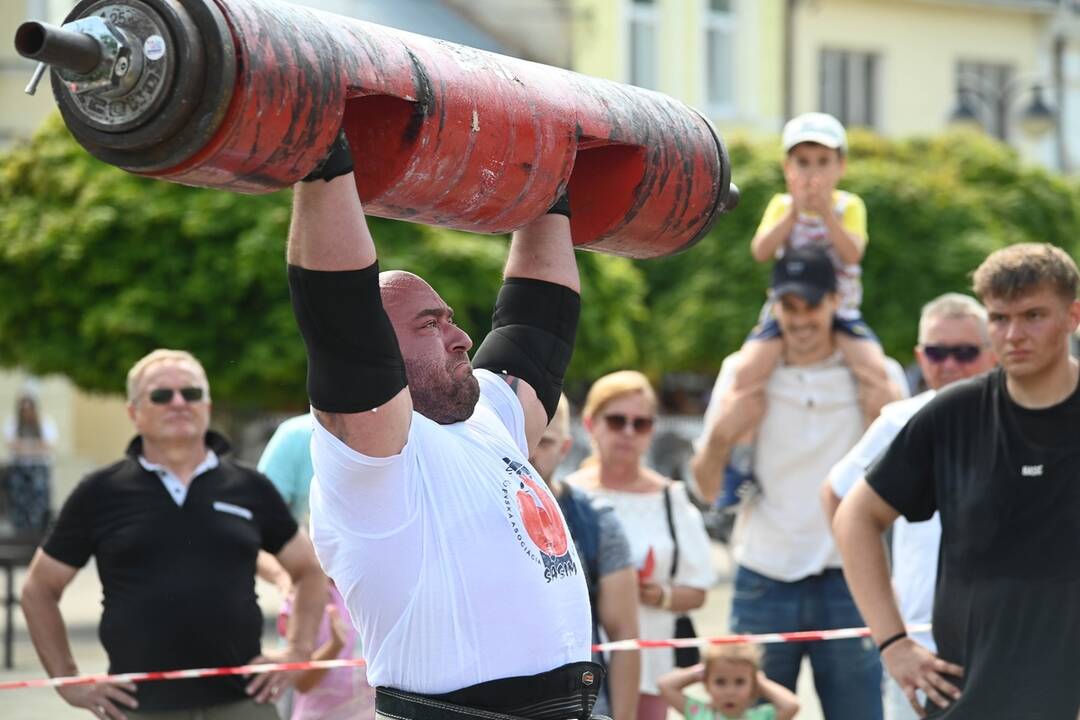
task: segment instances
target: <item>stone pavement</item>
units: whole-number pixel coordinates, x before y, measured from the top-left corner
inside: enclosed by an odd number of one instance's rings
[[[93,561],[76,576],[62,598],[61,610],[68,625],[74,655],[82,673],[95,673],[107,671],[107,660],[97,638],[97,627],[101,606],[101,588]],[[93,716],[88,712],[69,707],[52,689],[22,689],[10,691],[0,691],[0,719],[9,720],[90,720]],[[713,636],[726,633],[731,596],[732,562],[723,546],[714,545],[715,563],[721,574],[721,582],[709,595],[706,605],[693,616],[700,634]],[[0,681],[31,679],[45,676],[35,654],[20,613],[16,612],[15,668],[9,671],[0,669]],[[799,694],[803,709],[798,716],[799,720],[821,720],[820,707],[813,692],[810,668],[806,664],[800,678]],[[276,618],[280,599],[273,586],[258,580],[257,589],[265,617],[270,621]],[[277,638],[269,634],[264,640],[265,646],[272,647]],[[17,575],[16,589],[20,588],[24,572]],[[267,628],[272,631],[272,623],[268,621]],[[652,650],[647,652],[661,652],[665,650]]]

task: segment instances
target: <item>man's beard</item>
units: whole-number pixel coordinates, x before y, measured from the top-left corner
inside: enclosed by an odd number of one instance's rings
[[[414,409],[422,415],[439,424],[450,424],[466,420],[472,415],[480,394],[478,381],[471,372],[459,381],[453,377],[453,370],[465,357],[449,360],[446,367],[441,368],[432,364],[416,360],[405,360],[407,380]]]

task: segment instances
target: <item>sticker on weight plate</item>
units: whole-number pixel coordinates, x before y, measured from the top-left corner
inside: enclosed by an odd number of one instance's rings
[[[166,48],[164,39],[158,35],[151,35],[144,41],[144,54],[147,59],[153,61],[161,59],[166,54]]]

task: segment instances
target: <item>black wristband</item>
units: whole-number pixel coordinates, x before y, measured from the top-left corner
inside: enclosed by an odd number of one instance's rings
[[[878,647],[879,655],[885,651],[892,644],[907,637],[907,631],[901,631],[882,642]]]
[[[306,176],[301,181],[310,182],[318,180],[323,180],[327,182],[337,177],[344,175],[353,171],[354,165],[350,147],[344,129],[341,129],[323,160]]]

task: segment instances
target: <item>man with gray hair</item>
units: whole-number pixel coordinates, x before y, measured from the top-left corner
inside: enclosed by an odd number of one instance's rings
[[[987,372],[997,361],[989,346],[986,310],[974,298],[957,293],[947,293],[927,303],[922,310],[915,356],[929,389],[919,395],[887,405],[859,442],[834,466],[821,489],[822,502],[830,524],[840,502],[917,411],[933,399],[940,389],[954,382]],[[936,512],[929,521],[910,523],[900,517],[893,526],[892,578],[904,624],[908,626],[931,623],[941,532],[940,521]],[[888,677],[883,704],[886,720],[907,720],[917,717],[897,683]],[[932,651],[936,649],[931,632],[920,632],[911,637]]]
[[[95,557],[104,595],[100,632],[111,674],[308,660],[326,599],[326,583],[309,540],[299,530],[280,494],[265,476],[228,458],[227,439],[210,429],[210,390],[205,371],[194,355],[183,351],[158,349],[136,362],[127,377],[128,413],[137,432],[123,459],[85,477],[65,501],[56,524],[31,562],[22,593],[22,606],[35,649],[49,677],[78,675],[59,604],[65,589],[91,557]],[[98,719],[205,717],[223,720],[267,720],[278,717],[272,702],[290,681],[289,674],[269,673],[248,680],[234,676],[145,683],[137,688],[132,683],[68,685],[56,689],[68,704],[89,710]],[[285,649],[261,653],[262,618],[254,588],[256,558],[260,549],[273,554],[290,575],[297,594]]]

